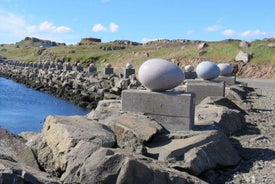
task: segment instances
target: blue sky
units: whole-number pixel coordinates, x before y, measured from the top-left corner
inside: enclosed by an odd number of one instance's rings
[[[275,0],[199,0],[0,0],[0,43],[14,43],[23,39],[27,36],[51,40],[68,44],[75,44],[85,37],[91,37],[100,38],[105,42],[121,39],[143,42],[158,39],[189,39],[194,40],[217,41],[230,38],[250,41],[264,38],[275,37]]]

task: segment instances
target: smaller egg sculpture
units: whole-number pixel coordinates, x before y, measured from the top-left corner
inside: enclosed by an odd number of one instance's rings
[[[138,78],[142,85],[146,87],[148,89],[154,91],[163,91],[172,89],[180,84],[181,84],[185,77],[184,72],[175,64],[167,60],[158,58],[153,58],[155,59],[150,59],[144,62],[140,67],[138,73]]]
[[[104,66],[107,68],[111,68],[113,66],[109,63],[108,63]]]
[[[219,76],[220,74],[220,70],[219,68],[214,62],[210,61],[204,61],[200,63],[199,63],[196,68],[196,72],[198,76],[199,77],[206,80],[210,80],[215,78]]]
[[[186,65],[184,69],[185,69],[186,72],[193,72],[194,70],[194,66],[190,65]]]
[[[126,69],[132,69],[133,68],[133,64],[131,63],[127,63],[126,65]]]
[[[227,63],[220,63],[216,66],[218,66],[220,70],[220,75],[223,76],[229,75],[232,74],[233,70],[233,66]]]

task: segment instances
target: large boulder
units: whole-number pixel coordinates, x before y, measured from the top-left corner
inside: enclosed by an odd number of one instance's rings
[[[243,51],[239,51],[235,58],[235,61],[241,61],[245,63],[248,63],[250,59],[250,55],[247,53]]]
[[[48,116],[44,124],[42,131],[42,140],[37,151],[38,155],[37,155],[39,162],[44,169],[48,172],[56,176],[60,176],[66,169],[67,161],[67,157],[69,153],[81,140],[94,143],[95,144],[104,147],[112,147],[116,145],[115,137],[112,131],[106,126],[93,121],[87,119],[81,116]]]
[[[118,147],[137,152],[142,154],[143,150],[143,143],[148,141],[156,134],[164,130],[162,126],[155,121],[148,117],[142,114],[128,113],[121,111],[121,100],[101,100],[98,105],[97,108],[87,115],[87,118],[98,122],[106,125],[111,128],[114,133],[116,137]]]
[[[85,161],[81,164],[78,163],[75,169],[68,171],[62,175],[61,180],[64,183],[116,183],[120,184],[125,183],[129,184],[140,183],[156,183],[160,184],[173,183],[206,183],[199,179],[184,172],[179,172],[174,169],[170,169],[163,165],[158,162],[148,158],[121,150],[115,149],[101,148],[86,157]]]
[[[211,96],[207,97],[199,103],[202,104],[208,104],[222,106],[226,107],[230,109],[234,109],[240,111],[243,115],[247,115],[247,112],[246,112],[235,103],[227,98],[226,97],[216,96]]]
[[[125,113],[121,115],[121,116],[113,118],[109,123],[108,121],[108,126],[112,129],[116,136],[118,147],[123,148],[139,153],[143,153],[143,144],[146,142],[150,141],[151,138],[156,134],[162,131],[163,131],[163,127],[160,125],[155,121],[141,114]]]
[[[9,183],[24,184],[26,183],[31,184],[57,184],[61,183],[58,178],[51,177],[50,175],[46,173],[20,163],[14,162],[7,160],[0,159],[0,183],[3,184],[11,184]]]
[[[87,119],[99,121],[99,119],[101,123],[105,124],[105,122],[108,122],[115,117],[119,117],[120,116],[122,112],[121,111],[121,101],[119,100],[103,100],[99,101],[97,106],[95,110],[91,111],[87,116]]]
[[[209,127],[213,127],[220,130],[226,134],[227,135],[231,135],[240,131],[245,127],[245,119],[243,114],[239,111],[235,109],[230,109],[224,106],[220,106],[207,104],[200,104],[196,106],[195,115],[195,125],[198,127],[209,129]]]
[[[231,144],[229,140],[222,132],[216,131],[190,131],[188,132],[175,132],[169,135],[169,138],[158,137],[155,141],[152,141],[152,143],[147,145],[148,155],[151,155],[163,162],[166,162],[169,166],[179,170],[187,170],[191,173],[198,175],[205,171],[217,168],[221,166],[231,166],[235,165],[239,162],[241,158]]]
[[[23,163],[27,165],[37,169],[39,168],[36,160],[35,156],[30,148],[25,145],[26,141],[21,137],[13,134],[4,129],[0,128],[0,158],[4,158],[13,161],[20,163]]]

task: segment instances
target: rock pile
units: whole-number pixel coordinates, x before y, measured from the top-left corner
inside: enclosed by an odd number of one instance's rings
[[[129,78],[124,78],[120,75],[114,74],[106,76],[99,72],[91,74],[91,75],[87,72],[81,72],[75,70],[69,71],[59,70],[52,68],[47,69],[39,68],[35,68],[29,65],[25,64],[25,66],[19,66],[7,64],[0,63],[0,76],[7,77],[34,89],[51,94],[55,96],[63,98],[72,102],[83,108],[91,109],[95,108],[99,100],[106,99],[119,99],[121,91],[125,89],[134,88],[138,88],[140,84],[134,75]]]

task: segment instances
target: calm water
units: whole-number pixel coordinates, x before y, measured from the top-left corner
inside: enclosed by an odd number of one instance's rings
[[[16,134],[18,134],[24,131],[35,131],[33,132],[41,131],[45,118],[49,115],[84,115],[89,112],[84,109],[80,108],[66,101],[41,92],[36,91],[26,87],[13,81],[5,79],[0,77],[0,127],[8,130]]]

